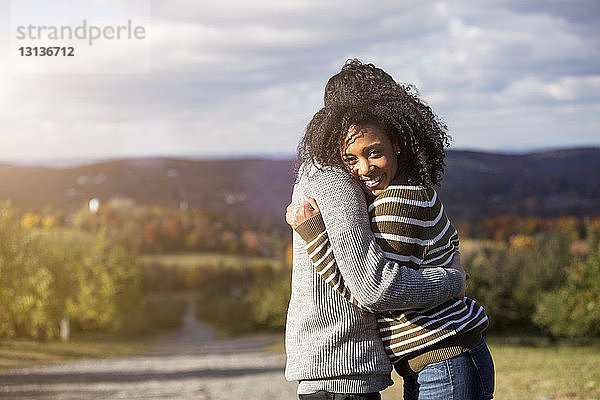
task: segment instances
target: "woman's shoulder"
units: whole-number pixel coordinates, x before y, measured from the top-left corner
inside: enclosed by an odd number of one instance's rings
[[[438,196],[433,188],[420,185],[412,185],[392,182],[381,194],[377,196],[376,201],[380,199],[388,198],[388,200],[397,199],[397,201],[407,200],[422,201],[428,202],[435,199]]]
[[[310,192],[321,187],[328,188],[333,190],[339,187],[341,191],[345,191],[360,187],[356,181],[345,171],[337,167],[323,167],[309,163],[305,163],[300,166],[297,175],[296,182],[299,186],[311,188],[306,194],[310,195]]]
[[[383,192],[374,199],[373,203],[370,204],[368,209],[370,213],[377,214],[412,215],[416,216],[421,215],[435,205],[436,197],[429,187],[418,185],[399,184],[392,182]]]

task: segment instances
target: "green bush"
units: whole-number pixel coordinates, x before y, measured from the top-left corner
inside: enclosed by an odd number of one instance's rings
[[[545,294],[539,304],[533,318],[536,323],[548,329],[551,334],[556,337],[600,337],[600,251],[597,250],[587,256],[585,260],[575,262],[567,270],[567,278],[565,283],[556,290]]]
[[[282,330],[285,325],[285,320],[290,291],[290,271],[266,265],[261,267],[255,267],[241,271],[236,269],[217,269],[212,271],[210,279],[206,280],[207,284],[201,289],[195,307],[197,318],[208,322],[220,329],[230,334],[236,334],[257,331]]]
[[[144,307],[141,292],[141,266],[135,257],[123,247],[107,243],[101,230],[95,237],[80,232],[60,230],[56,228],[44,229],[22,227],[15,218],[10,207],[5,205],[0,208],[0,337],[26,336],[39,339],[51,339],[59,336],[59,325],[62,318],[70,321],[72,327],[77,330],[128,333],[137,332],[147,328],[147,320],[143,311]]]
[[[291,292],[291,274],[289,270],[284,269],[266,271],[258,276],[245,299],[250,305],[250,309],[253,319],[260,328],[266,330],[282,330],[285,326],[288,305]]]
[[[504,247],[498,248],[487,246],[482,246],[473,255],[464,258],[463,263],[465,269],[470,275],[470,279],[468,285],[467,295],[484,306],[490,322],[490,329],[495,328],[504,328],[514,319],[510,314],[510,310],[516,309],[510,305],[509,289],[513,277],[506,262],[506,250]]]
[[[0,336],[8,337],[21,336],[28,336],[43,339],[47,337],[56,335],[58,325],[49,322],[56,312],[51,306],[53,277],[53,271],[44,261],[44,248],[41,239],[19,225],[14,216],[9,206],[1,206],[0,211]]]
[[[501,330],[511,328],[536,328],[537,324],[533,317],[538,306],[546,294],[556,291],[564,280],[567,268],[575,258],[570,252],[571,239],[568,231],[558,230],[551,233],[534,237],[522,235],[516,235],[503,245],[483,246],[475,251],[470,257],[465,257],[464,266],[471,276],[467,295],[482,304],[485,308],[490,320],[490,330]]]

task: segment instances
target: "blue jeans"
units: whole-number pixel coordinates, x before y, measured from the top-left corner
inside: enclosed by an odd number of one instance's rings
[[[420,372],[404,378],[404,400],[477,400],[492,399],[494,390],[494,364],[488,348],[483,338],[474,348],[453,358],[440,362],[428,365]]]

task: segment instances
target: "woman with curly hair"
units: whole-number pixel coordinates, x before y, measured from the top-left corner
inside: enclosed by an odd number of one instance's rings
[[[325,90],[325,107],[314,115],[299,146],[299,160],[304,165],[317,165],[319,169],[338,168],[346,170],[360,185],[366,194],[371,228],[386,257],[414,270],[423,270],[449,266],[458,250],[458,234],[448,219],[433,187],[441,182],[448,139],[446,128],[428,106],[420,100],[415,88],[397,84],[387,73],[371,64],[364,65],[352,59],[328,83]],[[482,307],[464,295],[464,289],[456,296],[433,306],[416,304],[395,309],[375,310],[355,295],[361,283],[348,282],[337,261],[339,253],[335,254],[317,202],[307,197],[294,216],[290,209],[288,220],[306,243],[306,248],[318,276],[350,304],[366,312],[376,313],[378,329],[383,346],[396,371],[404,378],[404,399],[492,399],[494,375],[493,362],[481,333],[487,326],[487,317]]]

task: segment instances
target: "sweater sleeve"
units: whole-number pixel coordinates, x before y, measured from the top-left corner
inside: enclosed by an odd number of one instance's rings
[[[369,223],[364,195],[358,185],[342,170],[329,170],[315,175],[311,181],[311,196],[315,198],[320,207],[330,243],[340,272],[344,279],[346,285],[358,302],[365,307],[377,312],[392,310],[434,306],[459,294],[462,286],[462,277],[459,271],[453,269],[431,268],[416,270],[386,259],[381,248],[377,245]]]
[[[302,238],[306,243],[306,248],[311,261],[317,272],[321,277],[331,288],[335,290],[353,305],[371,311],[373,311],[359,304],[345,284],[344,279],[338,268],[330,243],[321,214],[318,214],[301,223],[295,230]]]

